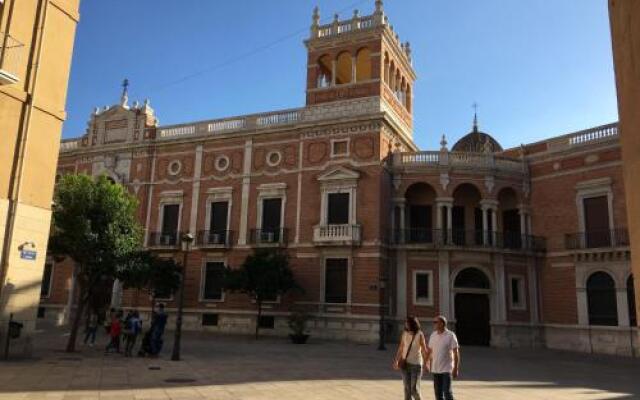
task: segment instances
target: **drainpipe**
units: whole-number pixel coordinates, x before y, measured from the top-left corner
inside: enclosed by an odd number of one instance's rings
[[[29,132],[33,107],[33,100],[36,93],[38,73],[45,33],[45,23],[49,0],[39,0],[33,33],[31,51],[28,61],[25,81],[27,88],[26,108],[22,117],[21,126],[16,139],[16,150],[13,162],[9,198],[9,208],[6,225],[6,232],[2,248],[2,263],[0,267],[0,295],[5,282],[9,261],[9,256],[15,222],[15,217],[19,199],[20,187],[26,151],[26,143]],[[9,12],[9,21],[11,18],[14,4],[16,0],[13,0]]]

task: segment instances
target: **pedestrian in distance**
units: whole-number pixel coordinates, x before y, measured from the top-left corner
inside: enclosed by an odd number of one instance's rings
[[[95,340],[98,327],[98,316],[94,311],[90,311],[87,321],[85,332],[84,341],[83,341],[85,345],[89,344],[89,346],[93,347],[95,343]]]
[[[160,304],[157,311],[154,316],[151,324],[150,347],[150,356],[157,356],[160,352],[162,348],[163,344],[163,336],[167,321],[167,315],[165,312],[165,308],[164,304]]]
[[[120,338],[122,331],[122,324],[121,319],[122,315],[121,312],[118,312],[111,321],[110,327],[109,331],[110,341],[105,350],[106,354],[113,350],[117,353],[121,352],[120,351]]]
[[[124,332],[125,336],[125,356],[129,357],[132,356],[132,352],[136,342],[137,338],[140,333],[142,329],[142,321],[137,310],[133,310],[130,314],[125,323],[125,328]]]
[[[433,319],[434,330],[430,337],[427,348],[428,358],[430,365],[430,370],[433,376],[434,389],[436,400],[453,400],[452,385],[452,379],[456,379],[459,375],[460,357],[459,345],[455,333],[447,329],[447,319],[443,316],[438,316]]]
[[[393,368],[401,371],[404,385],[404,400],[421,400],[420,383],[424,367],[426,370],[426,361],[428,358],[426,341],[417,318],[411,316],[406,319],[403,333],[393,363]]]

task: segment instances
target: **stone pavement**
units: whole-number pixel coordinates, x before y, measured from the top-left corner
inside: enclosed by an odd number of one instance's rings
[[[0,399],[102,400],[175,399],[248,400],[365,400],[381,400],[402,399],[402,387],[399,374],[390,368],[394,350],[391,345],[386,352],[377,351],[376,346],[311,340],[308,345],[291,345],[283,339],[265,338],[256,341],[250,338],[186,332],[183,345],[183,362],[169,361],[172,338],[167,336],[163,355],[159,359],[127,358],[114,354],[104,355],[102,351],[106,338],[100,337],[100,345],[94,348],[82,347],[76,355],[62,352],[66,338],[61,331],[52,329],[37,334],[37,359],[0,362]],[[640,360],[546,351],[463,348],[462,353],[462,376],[454,385],[456,400],[572,399],[640,399]],[[427,376],[423,381],[423,399],[432,399],[431,379]]]

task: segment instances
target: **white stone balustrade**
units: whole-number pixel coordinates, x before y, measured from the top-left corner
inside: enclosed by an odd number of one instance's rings
[[[242,118],[243,119],[237,119],[220,121],[209,123],[207,130],[209,132],[216,132],[236,130],[243,129],[246,127],[246,119]]]
[[[576,132],[553,139],[547,142],[549,149],[553,150],[584,145],[596,141],[604,140],[618,136],[618,123],[613,123],[581,131]]]
[[[319,225],[314,227],[314,242],[317,244],[350,244],[355,245],[360,243],[361,239],[361,225],[343,224],[338,225]]]
[[[394,166],[399,167],[437,167],[441,166],[448,167],[474,169],[492,169],[515,172],[524,172],[523,163],[521,160],[491,154],[458,152],[447,152],[443,153],[439,151],[422,151],[424,152],[400,153],[394,154],[393,161]]]
[[[71,151],[77,149],[79,146],[79,140],[65,140],[60,143],[60,151]]]

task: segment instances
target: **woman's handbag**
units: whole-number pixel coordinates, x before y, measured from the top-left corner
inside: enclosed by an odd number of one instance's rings
[[[414,334],[411,341],[404,358],[398,361],[398,365],[399,369],[404,370],[407,368],[407,364],[406,360],[408,356],[412,346],[415,339],[416,334]]]

